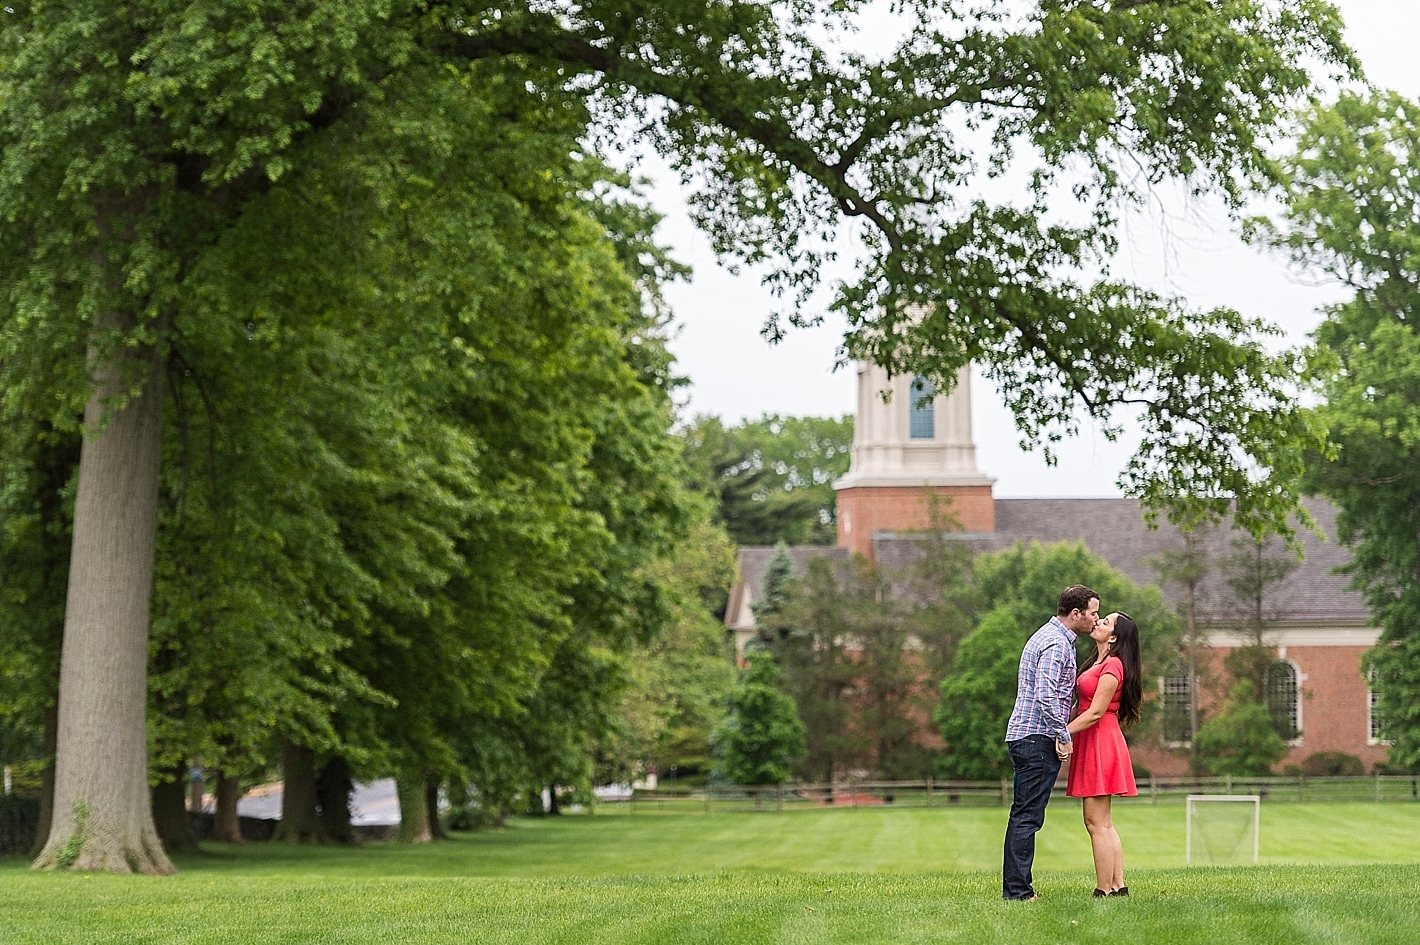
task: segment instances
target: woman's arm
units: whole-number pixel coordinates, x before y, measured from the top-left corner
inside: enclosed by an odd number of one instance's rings
[[[1068,730],[1072,736],[1083,730],[1093,726],[1106,714],[1119,685],[1120,679],[1111,673],[1100,675],[1098,685],[1090,706],[1082,711],[1068,724]]]

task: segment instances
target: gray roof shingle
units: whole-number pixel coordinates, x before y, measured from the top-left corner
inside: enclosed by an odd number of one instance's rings
[[[996,499],[996,532],[954,535],[981,551],[1001,550],[1020,542],[1080,541],[1137,584],[1158,584],[1171,605],[1180,603],[1185,589],[1177,584],[1160,582],[1158,563],[1164,552],[1184,550],[1182,532],[1164,522],[1156,529],[1147,528],[1137,499]],[[1326,501],[1310,500],[1305,503],[1325,539],[1308,532],[1300,536],[1306,557],[1286,578],[1267,588],[1262,605],[1268,620],[1307,623],[1369,624],[1364,598],[1348,587],[1350,577],[1336,571],[1351,562],[1350,552],[1336,541],[1336,508]],[[1225,526],[1199,529],[1198,542],[1212,566],[1199,588],[1198,601],[1201,617],[1223,620],[1235,615],[1237,604],[1229,604],[1227,559],[1240,551],[1236,542],[1246,534]],[[887,570],[901,569],[915,558],[921,547],[920,536],[907,533],[885,533],[873,536],[876,561]],[[764,572],[776,549],[771,547],[747,547],[740,550],[741,575],[759,598]],[[788,549],[798,574],[802,574],[809,558],[817,556],[847,558],[846,549],[801,546]],[[1279,541],[1264,552],[1270,555],[1288,555]]]

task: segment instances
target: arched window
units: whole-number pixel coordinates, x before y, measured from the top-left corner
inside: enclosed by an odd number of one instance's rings
[[[1192,738],[1191,724],[1193,692],[1190,677],[1185,673],[1161,678],[1161,732],[1163,740],[1168,743],[1188,743]]]
[[[911,439],[933,439],[935,435],[935,413],[934,409],[935,387],[931,381],[921,376],[915,376],[910,386],[909,407],[909,431]]]
[[[1267,677],[1267,704],[1276,730],[1284,739],[1291,741],[1300,737],[1300,689],[1296,667],[1288,660],[1276,660],[1269,665]]]

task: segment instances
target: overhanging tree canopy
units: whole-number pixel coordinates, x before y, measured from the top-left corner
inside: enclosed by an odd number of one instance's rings
[[[372,0],[230,5],[18,1],[0,11],[0,251],[13,263],[0,278],[0,359],[6,411],[50,417],[71,430],[83,403],[90,431],[80,463],[62,666],[55,822],[48,859],[85,832],[109,839],[86,850],[83,866],[110,869],[166,869],[147,821],[143,692],[161,438],[160,386],[173,322],[188,305],[192,268],[250,204],[323,149],[360,146],[363,115],[385,103],[390,84],[426,69],[476,67],[477,81],[583,93],[614,117],[632,116],[682,170],[703,182],[695,212],[722,251],[776,263],[775,284],[802,303],[840,219],[863,217],[866,257],[833,303],[849,317],[848,351],[949,384],[959,366],[974,359],[1000,384],[1026,438],[1052,441],[1069,431],[1077,405],[1112,429],[1117,407],[1142,404],[1143,446],[1124,483],[1147,500],[1235,512],[1247,525],[1286,528],[1298,450],[1313,432],[1288,395],[1293,363],[1264,352],[1262,326],[1229,312],[1197,314],[1129,285],[1088,281],[1078,270],[1108,256],[1119,207],[1169,176],[1236,201],[1242,179],[1265,170],[1261,147],[1267,127],[1309,86],[1308,64],[1347,66],[1337,15],[1324,1],[1024,2],[1010,13],[953,2],[903,3],[916,24],[898,49],[878,61],[833,48],[859,4],[668,2],[499,5]],[[995,205],[977,195],[981,175],[1014,168],[1030,182],[1022,205]],[[1050,196],[1062,187],[1080,197],[1083,222],[1047,224]]]

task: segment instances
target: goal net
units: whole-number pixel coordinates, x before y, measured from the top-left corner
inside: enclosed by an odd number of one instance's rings
[[[1255,863],[1259,860],[1260,797],[1256,795],[1189,795],[1186,804],[1187,829],[1185,859],[1188,864],[1228,864]]]

